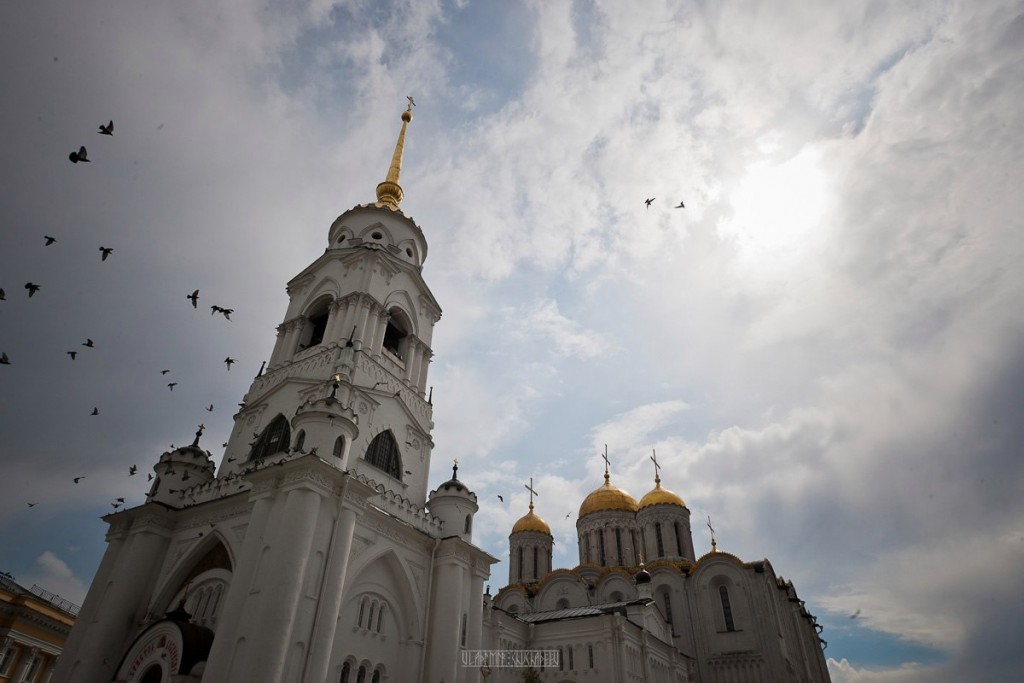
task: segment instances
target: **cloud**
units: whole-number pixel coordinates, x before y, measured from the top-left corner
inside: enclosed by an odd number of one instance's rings
[[[67,563],[51,551],[45,551],[36,558],[37,569],[40,573],[26,577],[26,581],[29,585],[36,584],[45,590],[80,606],[84,600],[88,587],[84,581],[77,577]]]

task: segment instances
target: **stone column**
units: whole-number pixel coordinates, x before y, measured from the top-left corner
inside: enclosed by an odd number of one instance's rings
[[[295,354],[297,346],[297,341],[302,325],[302,319],[296,319],[287,323],[288,327],[284,342],[281,356],[281,360],[289,360],[293,358]]]
[[[238,633],[238,628],[245,602],[249,595],[254,573],[260,554],[273,500],[272,494],[268,492],[263,494],[255,501],[231,582],[226,595],[217,630],[220,637],[215,638],[208,658],[205,677],[212,681],[223,681],[228,680],[230,661],[234,650]]]
[[[388,320],[390,316],[386,310],[373,306],[369,317],[372,325],[372,335],[371,350],[376,351],[382,348]]]
[[[316,526],[321,500],[320,494],[310,489],[296,488],[287,493],[281,520],[278,525],[270,556],[274,558],[274,565],[268,568],[267,579],[261,591],[262,610],[259,619],[259,629],[255,631],[249,653],[246,680],[281,681],[292,636],[297,609],[301,597],[308,560]]]
[[[422,359],[415,383],[416,387],[423,393],[425,390],[429,364],[433,355],[430,349],[424,343]]]
[[[355,522],[360,513],[351,508],[343,508],[336,521],[319,602],[317,615],[310,646],[308,662],[304,680],[308,683],[320,683],[326,681],[343,597],[343,590],[346,578],[349,556],[351,551]]]
[[[432,626],[428,632],[428,640],[424,645],[430,653],[426,681],[457,681],[460,659],[458,655],[461,617],[464,610],[463,599],[463,568],[455,556],[452,554],[443,558],[438,558],[437,579],[432,598],[431,618]]]
[[[466,649],[471,650],[481,650],[483,607],[483,577],[474,571],[471,580],[468,607],[467,642]],[[467,680],[473,683],[480,681],[479,668],[460,667],[468,673]]]

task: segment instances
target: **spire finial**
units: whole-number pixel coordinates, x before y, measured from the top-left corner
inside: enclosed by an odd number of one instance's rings
[[[453,464],[453,472],[452,479],[453,481],[457,480],[458,459],[454,459]]]
[[[656,453],[655,449],[652,449],[652,454],[651,459],[654,464],[655,470],[655,478],[656,488],[660,488],[660,478],[659,471],[661,467],[656,459]]]
[[[604,476],[606,484],[610,484],[610,476],[609,472],[610,460],[608,454],[608,448],[606,443],[602,457],[605,463],[605,471]]]
[[[717,544],[715,536],[715,531],[711,524],[710,516],[708,514],[708,521],[707,525],[711,533],[711,538],[712,552],[717,552]]]
[[[531,476],[529,484],[524,486],[530,492],[530,496],[529,509],[531,513],[534,509],[533,498],[534,496],[540,494],[537,494],[533,487],[533,479]]]
[[[377,185],[376,192],[378,203],[383,204],[395,211],[405,194],[399,184],[407,124],[412,121],[412,108],[416,104],[411,96],[407,96],[408,102],[407,109],[401,114],[402,125],[393,155],[390,167],[385,180]]]
[[[195,434],[195,438],[192,444],[193,447],[198,447],[200,437],[205,429],[205,424],[200,424],[196,433]]]

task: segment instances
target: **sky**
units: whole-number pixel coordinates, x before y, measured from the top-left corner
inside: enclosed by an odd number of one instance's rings
[[[0,7],[3,157],[0,173],[0,349],[11,363],[0,367],[0,571],[81,602],[105,548],[103,516],[119,496],[132,506],[145,500],[145,473],[172,444],[188,444],[199,421],[218,462],[237,404],[270,351],[287,303],[284,283],[321,254],[334,218],[368,200],[387,169],[408,94],[417,102],[405,147],[403,210],[422,227],[430,248],[423,274],[444,310],[433,337],[433,488],[460,462],[459,477],[479,495],[474,541],[499,558],[507,556],[507,532],[527,508],[526,482],[534,478],[537,512],[553,527],[556,566],[576,566],[575,520],[580,502],[601,483],[607,443],[613,483],[639,498],[653,487],[652,450],[663,466],[662,479],[690,507],[697,552],[710,549],[709,515],[720,547],[749,562],[767,557],[824,624],[829,668],[836,683],[1011,681],[1024,667],[1024,573],[1024,308],[1024,198],[1024,3],[997,0],[898,2],[431,2],[182,0],[176,3],[36,0]],[[505,560],[492,568],[492,593],[508,581]],[[211,303],[235,309],[230,321],[205,313]],[[80,144],[87,146],[89,163],[69,163]],[[198,311],[184,296],[201,289]],[[112,118],[114,136],[96,132]]]

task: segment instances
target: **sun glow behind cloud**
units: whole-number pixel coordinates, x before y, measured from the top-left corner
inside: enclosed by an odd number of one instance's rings
[[[821,243],[824,231],[823,224],[831,203],[829,180],[822,168],[820,150],[806,146],[795,156],[780,163],[762,159],[749,165],[728,199],[733,211],[731,217],[721,220],[718,226],[719,235],[735,243],[743,260],[768,268],[790,265],[804,256],[813,247]]]

